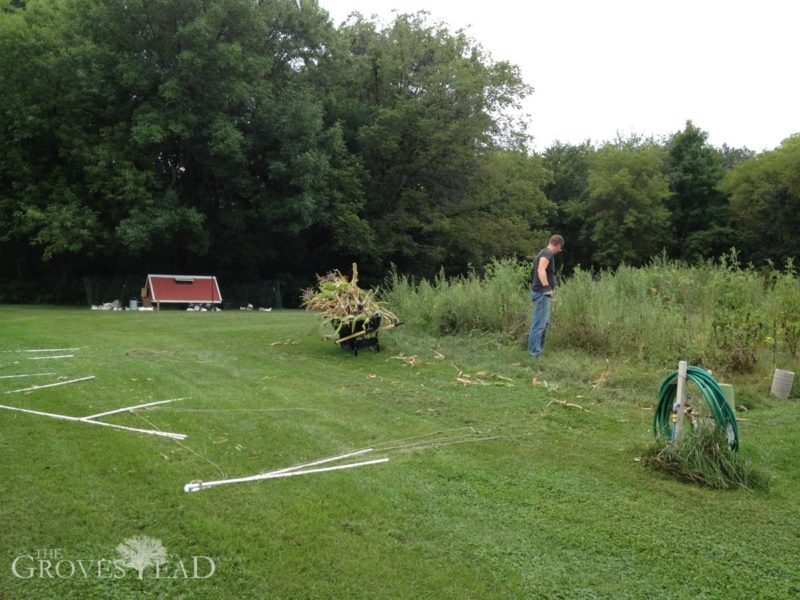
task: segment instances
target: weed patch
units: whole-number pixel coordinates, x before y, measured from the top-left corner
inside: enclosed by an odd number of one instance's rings
[[[749,459],[729,448],[725,432],[716,427],[700,427],[686,431],[676,443],[669,443],[665,446],[657,442],[647,448],[643,455],[642,460],[647,467],[666,474],[679,480],[716,489],[735,489],[764,490],[768,489],[769,479]]]

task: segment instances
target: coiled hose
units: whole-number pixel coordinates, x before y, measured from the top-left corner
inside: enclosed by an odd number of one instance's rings
[[[700,367],[688,366],[687,371],[687,381],[692,381],[701,391],[704,399],[709,408],[717,426],[726,432],[730,448],[734,450],[738,450],[738,429],[736,419],[733,411],[726,400],[720,387],[712,375]],[[653,422],[653,432],[656,437],[660,435],[671,440],[673,431],[672,413],[677,391],[677,382],[678,372],[676,371],[666,377],[661,384],[659,395],[659,401],[655,411]]]

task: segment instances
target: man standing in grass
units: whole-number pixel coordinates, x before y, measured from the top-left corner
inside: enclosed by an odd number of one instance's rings
[[[555,256],[563,249],[564,239],[561,235],[554,235],[550,238],[548,246],[540,251],[535,259],[531,275],[531,298],[533,302],[533,314],[528,343],[528,353],[535,358],[541,353],[544,345],[546,331],[548,324],[553,291],[555,286],[554,265]]]

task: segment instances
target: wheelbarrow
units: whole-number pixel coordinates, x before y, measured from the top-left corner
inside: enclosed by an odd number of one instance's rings
[[[364,348],[370,348],[377,352],[380,352],[380,346],[378,338],[378,332],[384,330],[392,328],[402,324],[402,322],[381,327],[381,317],[378,313],[368,319],[353,321],[352,323],[342,325],[339,330],[339,338],[335,341],[341,347],[346,350],[352,352],[354,356],[358,356],[358,350]]]

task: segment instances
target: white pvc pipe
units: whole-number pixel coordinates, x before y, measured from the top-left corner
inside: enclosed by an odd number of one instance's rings
[[[39,352],[56,352],[75,351],[81,349],[78,347],[73,348],[67,348],[45,349],[32,349],[19,351],[22,352],[32,353]]]
[[[175,433],[156,430],[150,430],[130,427],[114,424],[98,421],[91,420],[77,419],[78,422],[99,425],[129,431],[164,437],[176,440],[183,440],[187,438],[186,434]]]
[[[32,357],[28,358],[28,360],[39,360],[54,359],[71,358],[75,356],[71,354],[67,355],[48,356]]]
[[[44,373],[26,374],[12,375],[0,376],[0,379],[23,378],[22,377],[45,376],[55,375],[56,373],[51,372],[49,373]]]
[[[95,379],[95,376],[90,376],[51,384],[47,384],[14,390],[3,392],[6,394],[17,393],[36,390],[53,387],[74,383],[88,380]]]
[[[676,442],[679,438],[681,434],[686,407],[686,382],[688,365],[687,361],[679,361],[677,382],[676,399],[678,405],[677,410],[676,421],[673,425],[672,436],[672,443]]]
[[[4,405],[0,404],[0,409],[5,409],[18,412],[23,412],[23,413],[49,417],[63,420],[74,421],[80,421],[80,418],[70,416],[44,412],[21,408]]]
[[[436,448],[442,446],[493,440],[503,437],[499,436],[477,437],[458,437],[437,439],[429,441],[424,441],[411,444],[392,446],[379,449],[383,452],[391,450],[396,450],[419,451],[431,448]]]
[[[313,462],[298,465],[281,469],[261,473],[260,475],[273,474],[289,472],[319,465],[360,455],[373,451],[373,449],[368,448],[341,455],[318,460]]]
[[[118,413],[132,411],[136,409],[148,407],[162,404],[182,400],[185,398],[177,398],[152,402],[133,406],[125,407],[104,412],[80,418],[83,420],[93,420],[100,417]]]
[[[148,430],[135,428],[92,420],[86,420],[82,418],[56,414],[9,406],[0,404],[0,408],[23,413],[75,422],[79,422],[96,425],[110,427],[123,430],[160,436],[178,440],[182,440],[188,437],[184,434],[180,434],[155,430]]]
[[[229,484],[248,482],[304,475],[352,468],[369,465],[388,462],[389,458],[381,458],[367,461],[321,468],[298,471],[266,473],[254,476],[205,482],[193,482],[187,483],[184,487],[184,492],[195,492],[212,487]]]

